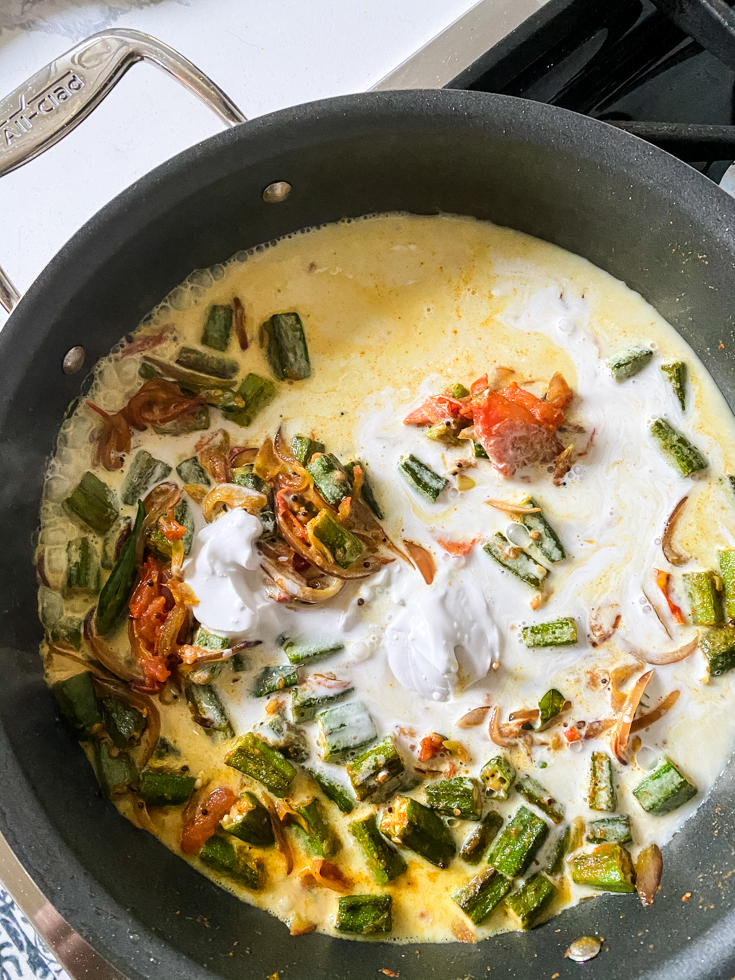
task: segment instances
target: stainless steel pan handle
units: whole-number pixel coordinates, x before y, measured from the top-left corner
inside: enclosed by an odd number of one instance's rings
[[[164,43],[149,35],[134,30],[112,29],[91,36],[42,69],[0,102],[0,176],[12,171],[46,151],[73,129],[98,105],[132,65],[142,61],[152,63],[178,80],[216,113],[228,126],[246,122],[246,117],[221,89],[192,63]],[[19,292],[0,267],[0,304],[10,313],[21,297]]]

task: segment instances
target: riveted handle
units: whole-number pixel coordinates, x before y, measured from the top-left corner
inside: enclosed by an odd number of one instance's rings
[[[132,65],[141,61],[152,63],[177,79],[214,111],[229,126],[246,121],[245,116],[220,88],[189,61],[167,45],[151,36],[134,30],[112,29],[91,36],[42,69],[0,102],[0,176],[13,171],[51,147],[79,124],[102,100]],[[0,268],[0,303],[10,313],[21,296]]]

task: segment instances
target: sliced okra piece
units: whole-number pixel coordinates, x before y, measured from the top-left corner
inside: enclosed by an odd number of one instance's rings
[[[735,619],[735,551],[731,550],[722,550],[718,552],[718,563],[723,586],[722,593],[722,603],[725,620],[731,620]]]
[[[227,350],[230,342],[233,318],[233,307],[222,305],[212,305],[209,309],[202,333],[201,341],[202,345],[223,352]]]
[[[530,929],[535,925],[551,903],[557,891],[556,887],[542,874],[535,874],[526,880],[519,891],[505,898],[505,905],[518,921],[523,930]]]
[[[67,541],[66,552],[66,568],[64,584],[62,591],[66,598],[92,596],[98,594],[100,587],[100,564],[96,550],[90,539],[85,536],[81,536]]]
[[[473,452],[474,458],[489,459],[487,452],[480,442],[474,441],[472,443]]]
[[[121,497],[123,504],[134,505],[139,499],[143,499],[152,488],[165,479],[171,473],[171,467],[166,463],[153,457],[147,450],[141,449],[134,456],[124,480],[121,490]]]
[[[564,816],[564,806],[559,802],[544,789],[539,782],[529,775],[523,775],[518,777],[515,783],[515,790],[529,802],[541,810],[556,824],[562,823]]]
[[[187,680],[185,684],[185,693],[188,705],[195,722],[209,733],[215,733],[227,738],[232,737],[234,733],[232,727],[219,697],[211,685],[191,683]]]
[[[292,691],[291,707],[293,719],[299,724],[313,720],[319,712],[351,695],[354,689],[350,687],[340,691],[325,693],[317,693],[311,688],[297,687]]]
[[[709,464],[706,458],[683,434],[679,432],[665,419],[657,418],[651,424],[649,430],[660,450],[669,463],[683,476],[689,476],[696,472],[706,469]]]
[[[100,786],[105,796],[109,798],[122,794],[138,784],[138,772],[129,754],[125,751],[121,751],[115,748],[111,750],[108,744],[104,742],[96,741],[94,745],[95,769]]]
[[[257,515],[262,525],[261,539],[274,534],[277,526],[276,521],[273,490],[269,484],[254,473],[252,464],[236,468],[232,471],[232,482],[249,488],[264,494],[267,498],[267,504],[258,511]]]
[[[253,860],[247,845],[232,837],[228,839],[219,834],[215,834],[207,840],[197,855],[205,864],[251,890],[257,890],[260,885],[260,868]]]
[[[308,525],[315,538],[326,548],[340,567],[347,568],[360,558],[364,550],[363,544],[358,537],[349,530],[325,508]]]
[[[373,721],[364,703],[360,701],[354,701],[343,704],[339,704],[320,712],[317,717],[319,727],[318,744],[321,757],[324,761],[337,761],[376,740],[377,734]]]
[[[643,809],[656,815],[666,814],[684,805],[698,793],[697,788],[668,757],[663,756],[654,769],[648,772],[633,789],[633,793]]]
[[[291,451],[293,456],[304,467],[310,462],[313,454],[322,454],[326,451],[324,444],[303,435],[297,434],[292,438]]]
[[[558,536],[544,516],[542,510],[534,513],[525,513],[521,515],[521,521],[530,533],[533,545],[540,551],[543,556],[551,562],[557,562],[566,558],[566,553]],[[535,508],[539,506],[535,499],[529,496],[521,503],[525,507]]]
[[[592,850],[578,854],[570,861],[572,881],[576,884],[614,893],[625,893],[634,891],[635,887],[632,881],[632,862],[628,851],[620,845],[608,843],[600,845]]]
[[[730,624],[720,628],[701,630],[699,640],[700,647],[707,663],[709,674],[713,676],[718,676],[735,668],[735,625]]]
[[[119,552],[125,539],[130,534],[132,522],[130,517],[122,517],[117,519],[113,525],[103,538],[101,557],[101,564],[102,568],[109,570],[113,568],[119,556]],[[120,541],[120,548],[117,547]]]
[[[121,548],[119,557],[100,593],[95,620],[96,630],[103,636],[110,632],[128,610],[128,605],[135,586],[138,572],[136,559],[138,538],[142,531],[146,515],[145,508],[142,501],[138,501],[136,519],[131,533]]]
[[[619,383],[632,378],[645,368],[653,356],[653,350],[649,348],[635,347],[618,352],[607,359],[606,364],[614,380]]]
[[[549,828],[545,821],[524,806],[521,806],[495,839],[488,856],[488,863],[508,877],[517,877],[523,874],[548,836]]]
[[[490,811],[482,819],[480,823],[472,829],[465,839],[459,851],[460,857],[469,864],[479,864],[485,855],[488,848],[497,835],[503,823],[503,818],[496,812]]]
[[[379,798],[390,791],[397,781],[405,773],[405,767],[392,736],[388,735],[347,764],[347,773],[358,800],[363,801],[373,798]]]
[[[191,672],[187,675],[187,680],[193,684],[202,685],[211,684],[221,673],[225,666],[225,660],[208,663],[206,662],[194,667]]]
[[[380,829],[384,835],[394,842],[406,847],[436,866],[442,868],[447,868],[456,853],[456,846],[453,835],[442,819],[430,808],[407,796],[397,796],[385,810],[380,821]]]
[[[284,756],[297,762],[304,762],[309,756],[309,745],[304,731],[290,721],[279,711],[269,715],[254,727],[254,732],[272,747],[277,750]]]
[[[185,528],[185,532],[181,540],[185,556],[189,555],[193,541],[195,530],[194,517],[186,500],[182,499],[176,506],[174,510],[174,519]],[[173,553],[172,543],[164,536],[158,524],[152,529],[148,539],[149,544],[161,555],[170,558]]]
[[[275,399],[277,392],[274,384],[269,380],[250,372],[243,380],[234,394],[243,400],[243,406],[222,407],[222,411],[225,418],[243,427],[250,427],[258,415]]]
[[[423,435],[427,438],[444,444],[450,446],[457,446],[461,443],[458,437],[459,428],[454,420],[436,423],[423,430]]]
[[[298,683],[298,671],[296,667],[276,665],[264,667],[258,676],[252,693],[254,697],[263,697],[294,686]]]
[[[88,738],[102,727],[104,720],[102,709],[98,701],[92,682],[91,672],[85,671],[53,684],[52,689],[62,715],[80,739]]]
[[[122,750],[139,741],[147,726],[147,720],[143,714],[131,705],[119,698],[111,697],[104,697],[102,701],[106,730],[113,743],[118,749]]]
[[[480,773],[480,779],[484,785],[487,796],[493,799],[506,800],[516,777],[516,771],[510,760],[500,755],[489,760],[483,767]]]
[[[713,626],[722,621],[720,600],[715,583],[715,577],[713,571],[696,572],[684,573],[683,578],[690,606],[690,613],[692,621],[695,625]]]
[[[182,346],[176,357],[176,364],[185,370],[195,372],[200,375],[208,377],[230,381],[235,378],[238,372],[238,360],[227,358],[212,354],[206,351],[186,346]]]
[[[354,481],[354,470],[357,465],[361,466],[362,474],[362,481],[360,491],[361,498],[379,520],[384,519],[384,514],[375,497],[374,492],[367,476],[367,464],[362,459],[345,463],[345,469],[353,483]]]
[[[55,644],[63,644],[70,645],[77,650],[81,648],[83,624],[82,620],[76,617],[68,616],[64,616],[51,626],[48,631],[50,641]]]
[[[226,650],[231,646],[232,642],[230,638],[213,633],[207,630],[203,627],[199,626],[195,634],[193,641],[193,645],[207,650],[220,651]]]
[[[322,453],[311,460],[306,466],[307,471],[311,476],[317,489],[326,502],[334,506],[338,505],[343,498],[351,494],[352,490],[352,482],[346,470],[335,456],[331,454]]]
[[[556,839],[552,848],[547,865],[543,870],[547,874],[555,877],[560,875],[564,870],[564,860],[571,847],[572,841],[572,829],[571,825],[567,825]]]
[[[448,485],[448,480],[438,474],[412,454],[402,457],[398,465],[399,471],[405,480],[417,493],[434,502]]]
[[[207,487],[211,486],[211,481],[208,475],[199,462],[196,456],[194,456],[184,460],[176,466],[176,471],[184,484],[198,484]]]
[[[303,832],[299,835],[305,849],[311,854],[325,858],[332,856],[340,849],[341,843],[333,828],[324,815],[318,799],[313,799],[306,804],[294,808],[307,825],[308,831],[297,824],[294,829]]]
[[[179,436],[209,429],[211,422],[209,408],[205,405],[201,405],[195,413],[187,413],[178,418],[166,423],[152,426],[154,432],[159,435],[166,436]]]
[[[661,365],[661,369],[668,381],[681,407],[683,412],[686,408],[686,387],[688,371],[686,362],[679,361]]]
[[[260,782],[276,796],[281,798],[286,795],[296,774],[296,769],[285,757],[261,738],[252,733],[246,733],[224,759],[227,765]]]
[[[308,771],[319,787],[324,795],[338,807],[341,812],[347,814],[351,813],[355,805],[355,801],[346,786],[334,779],[323,771],[314,769],[309,769]]]
[[[476,778],[459,776],[448,779],[435,781],[428,784],[426,788],[427,805],[433,810],[443,815],[469,820],[479,820],[482,814],[482,807],[481,786]]]
[[[269,811],[252,792],[244,791],[220,824],[224,831],[253,846],[268,847],[273,845],[275,839]]]
[[[283,643],[283,649],[290,663],[295,666],[304,665],[309,665],[332,655],[344,649],[344,643],[340,640],[328,638],[300,638],[286,638]]]
[[[368,895],[357,895],[341,896],[338,901],[338,908],[335,925],[337,930],[341,932],[362,935],[386,934],[392,932],[392,896],[386,895],[366,894]]]
[[[577,644],[578,638],[576,623],[573,617],[564,617],[553,621],[526,626],[522,628],[522,638],[525,645],[530,648],[539,648]]]
[[[139,790],[142,799],[148,806],[157,807],[173,805],[180,805],[186,802],[194,791],[196,779],[192,776],[166,770],[146,768],[141,771]]]
[[[297,312],[288,312],[273,315],[261,326],[266,346],[266,356],[275,378],[280,381],[287,380],[302,380],[311,376],[311,365],[302,322]]]
[[[497,563],[522,581],[536,589],[542,589],[548,570],[535,561],[528,553],[511,544],[502,532],[496,532],[492,538],[483,546],[483,550]]]
[[[632,841],[630,818],[627,814],[617,814],[617,815],[605,817],[592,821],[588,825],[588,831],[586,839],[588,843],[604,843],[623,844]]]
[[[63,503],[64,510],[72,517],[87,525],[94,531],[100,534],[108,532],[117,519],[119,511],[115,493],[102,481],[92,473],[88,471],[83,476],[77,486],[68,498]]]
[[[406,871],[407,865],[401,854],[396,849],[380,832],[375,814],[372,813],[362,818],[349,822],[349,830],[358,843],[374,879],[377,884],[386,885]]]
[[[616,807],[616,795],[613,770],[611,759],[604,752],[593,752],[591,756],[588,795],[588,804],[591,810],[613,812]]]
[[[465,886],[452,894],[452,899],[470,919],[476,925],[481,924],[502,900],[510,889],[512,884],[509,879],[492,868],[488,868],[476,876]]]

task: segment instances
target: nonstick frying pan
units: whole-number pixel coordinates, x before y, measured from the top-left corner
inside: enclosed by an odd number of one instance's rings
[[[571,910],[531,933],[504,935],[476,945],[397,945],[338,940],[315,934],[292,939],[280,921],[236,900],[123,819],[101,795],[83,753],[58,722],[41,670],[33,548],[44,465],[68,405],[83,391],[80,346],[87,370],[190,272],[298,229],[373,212],[453,213],[475,216],[519,229],[578,253],[635,288],[670,321],[703,359],[731,406],[735,406],[735,202],[693,169],[651,146],[603,123],[546,105],[506,97],[459,91],[412,91],[349,96],[298,106],[232,128],[173,158],[143,178],[100,211],[59,253],[22,298],[0,335],[0,524],[3,550],[0,580],[0,829],[35,881],[72,926],[129,979],[182,980],[265,978],[277,972],[281,980],[363,980],[390,969],[404,980],[575,977],[591,980],[729,980],[735,973],[735,779],[728,769],[711,797],[664,851],[664,885],[655,905],[644,911],[635,898],[606,896]],[[161,46],[139,34],[112,32],[78,48],[74,64],[63,58],[24,89],[27,108],[69,70],[85,83],[61,107],[55,123],[49,111],[40,143],[50,145],[64,125],[73,124],[141,51],[160,60]],[[586,933],[604,936],[604,951],[582,967],[563,957],[570,941]],[[189,87],[213,101],[231,123],[242,117],[225,97],[187,65]],[[23,159],[17,147],[0,164],[9,170]],[[20,91],[0,108],[17,109]]]

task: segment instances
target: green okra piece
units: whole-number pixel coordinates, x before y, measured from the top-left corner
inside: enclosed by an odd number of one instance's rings
[[[722,619],[720,598],[715,583],[715,577],[712,571],[684,573],[683,578],[686,592],[688,597],[692,622],[696,625],[711,626],[718,624]]]
[[[194,667],[192,671],[187,676],[187,680],[193,684],[200,685],[204,685],[211,684],[222,672],[225,666],[225,661],[216,661],[212,663],[204,663]]]
[[[556,839],[546,867],[543,869],[546,874],[553,876],[558,876],[564,871],[564,859],[569,851],[572,840],[572,827],[568,824]]]
[[[482,860],[486,853],[488,848],[497,835],[503,823],[503,819],[496,811],[490,811],[482,819],[480,823],[471,830],[460,847],[459,856],[467,863],[476,865]]]
[[[165,479],[171,473],[171,467],[166,463],[153,457],[147,450],[141,449],[135,455],[125,477],[121,490],[121,498],[123,503],[127,505],[135,505],[138,500],[144,498],[153,487]]]
[[[708,669],[710,676],[718,676],[735,668],[735,625],[730,624],[720,628],[704,630],[700,632],[699,642],[700,648],[707,662]]]
[[[199,484],[206,487],[211,486],[211,481],[208,475],[199,462],[195,455],[183,461],[177,465],[176,471],[184,484]]]
[[[124,543],[120,551],[120,555],[100,593],[95,620],[97,632],[103,636],[109,633],[127,611],[130,598],[133,592],[137,577],[136,546],[138,537],[142,530],[146,515],[143,503],[138,501],[136,517],[131,534]]]
[[[282,754],[267,744],[263,739],[252,733],[246,733],[225,758],[225,764],[259,781],[276,796],[281,798],[286,795],[296,774],[296,769]]]
[[[470,392],[462,383],[455,383],[449,387],[448,392],[450,396],[456,399],[464,398],[470,396]]]
[[[52,689],[62,715],[74,731],[79,739],[87,739],[102,728],[104,717],[93,686],[91,672],[85,671],[53,684]]]
[[[187,676],[187,680],[194,684],[201,685],[211,684],[224,669],[225,661],[217,661],[210,663],[206,662],[194,668]],[[227,650],[232,643],[231,639],[211,633],[199,626],[193,640],[193,645],[206,650],[221,651]]]
[[[291,451],[293,456],[304,467],[310,462],[313,454],[323,454],[325,451],[325,445],[306,436],[298,434],[292,438]]]
[[[159,376],[155,368],[150,364],[144,362],[139,366],[138,375],[144,380],[151,380],[154,378]]]
[[[365,817],[351,821],[349,825],[350,832],[358,843],[374,879],[377,884],[385,885],[394,880],[407,870],[407,865],[403,857],[396,849],[380,832],[375,814],[371,813]]]
[[[369,894],[367,895],[357,895],[341,896],[338,901],[338,908],[335,926],[338,931],[352,934],[365,935],[385,934],[392,932],[392,896]]]
[[[731,550],[722,550],[718,552],[718,561],[723,588],[722,603],[725,620],[735,620],[735,551]]]
[[[459,430],[454,420],[434,424],[423,430],[423,435],[431,440],[440,442],[449,446],[456,446],[460,444],[458,433]]]
[[[545,821],[524,806],[521,806],[495,839],[488,856],[488,863],[508,877],[517,877],[523,874],[548,836],[549,828]]]
[[[664,815],[684,805],[698,793],[697,788],[668,757],[663,756],[654,769],[648,772],[633,789],[633,793],[644,810],[655,815]]]
[[[364,550],[363,544],[358,537],[349,530],[328,510],[324,509],[309,524],[314,536],[330,553],[336,563],[343,568],[347,568],[359,559]]]
[[[515,786],[516,791],[528,802],[540,809],[556,824],[562,824],[564,816],[564,806],[547,792],[538,781],[528,775],[521,775],[516,779]]]
[[[564,617],[550,622],[535,624],[523,627],[521,631],[524,644],[530,648],[539,648],[570,645],[576,644],[578,639],[576,623],[573,617]]]
[[[64,616],[55,623],[49,630],[49,638],[52,643],[70,645],[77,650],[81,649],[83,621],[76,617]]]
[[[591,810],[613,812],[616,807],[616,795],[612,762],[608,755],[602,752],[593,752],[591,757],[590,766],[588,794],[588,804]]]
[[[230,342],[233,318],[233,312],[232,307],[223,305],[212,305],[209,309],[203,330],[201,341],[202,345],[223,352],[227,350]]]
[[[591,851],[579,853],[570,861],[572,880],[575,884],[582,885],[604,891],[619,893],[633,892],[636,888],[632,882],[632,862],[628,851],[620,845],[608,843],[597,846]]]
[[[706,469],[709,464],[706,458],[683,434],[679,432],[665,419],[657,418],[651,424],[649,430],[660,450],[669,463],[683,476],[689,476],[696,472]]]
[[[435,503],[441,493],[448,485],[448,480],[438,474],[412,454],[400,459],[398,466],[399,471],[405,480],[416,492]]]
[[[207,650],[218,651],[222,651],[226,650],[230,647],[232,642],[230,638],[207,631],[204,627],[199,626],[193,640],[193,645]]]
[[[95,771],[102,790],[105,796],[109,798],[122,794],[138,784],[138,772],[129,754],[125,751],[110,748],[106,743],[97,741],[94,745]]]
[[[532,536],[532,543],[546,559],[552,562],[557,562],[566,558],[566,552],[558,536],[541,511],[533,513],[525,513],[521,515],[521,521]],[[522,501],[522,506],[534,508],[539,506],[535,499],[529,496]]]
[[[630,818],[627,814],[617,814],[613,816],[605,817],[592,821],[588,824],[588,833],[586,839],[588,843],[602,843],[623,844],[632,841]]]
[[[496,532],[493,536],[483,547],[484,552],[504,569],[535,589],[541,589],[549,571],[538,563],[525,551],[518,551],[501,532]]]
[[[301,637],[293,638],[288,637],[284,639],[283,648],[290,663],[295,666],[304,665],[310,665],[343,650],[345,643],[336,639],[324,637],[305,638]]]
[[[104,697],[102,701],[106,730],[113,743],[118,749],[122,750],[139,741],[147,726],[147,720],[143,714],[131,705],[119,698],[113,697]]]
[[[482,814],[482,805],[481,786],[478,780],[470,777],[459,776],[448,779],[435,781],[428,784],[426,788],[427,805],[432,809],[441,814],[447,816],[470,820],[479,820]]]
[[[516,771],[510,760],[500,755],[489,760],[483,767],[480,773],[480,779],[484,785],[487,796],[493,799],[504,800],[508,798],[510,789],[516,777]]]
[[[336,507],[343,498],[351,494],[353,488],[351,479],[346,470],[335,456],[331,454],[322,453],[311,460],[306,466],[307,471],[311,476],[318,491],[326,502]]]
[[[176,356],[175,363],[182,368],[208,377],[230,381],[235,378],[238,372],[238,360],[222,357],[199,349],[183,346]]]
[[[63,503],[64,510],[72,517],[82,522],[99,534],[104,534],[108,532],[117,519],[119,513],[116,495],[107,485],[91,472],[87,471],[69,497]]]
[[[294,721],[300,724],[314,719],[318,712],[342,700],[352,694],[354,690],[351,686],[340,691],[328,693],[316,693],[311,689],[297,686],[292,693],[291,708]]]
[[[338,761],[376,740],[377,734],[373,721],[364,703],[360,701],[353,701],[342,704],[338,704],[320,712],[317,717],[319,729],[318,745],[322,761]]]
[[[66,568],[64,584],[62,591],[66,598],[91,596],[96,595],[100,587],[100,564],[96,550],[90,539],[85,536],[81,536],[67,541],[66,552]]]
[[[252,792],[245,791],[222,820],[220,825],[225,832],[252,845],[262,847],[268,847],[274,844],[275,839],[270,815],[268,810]]]
[[[308,830],[296,824],[294,829],[301,832],[299,836],[304,847],[310,854],[325,858],[331,857],[340,849],[341,843],[329,821],[325,818],[318,800],[314,798],[306,804],[294,807],[296,811],[306,823]]]
[[[538,921],[551,903],[557,891],[556,887],[542,874],[535,874],[526,880],[519,891],[505,898],[505,905],[516,918],[523,930],[531,929]]]
[[[392,736],[388,735],[362,753],[347,765],[347,773],[358,800],[364,801],[375,797],[379,798],[388,793],[405,771],[405,767]]]
[[[173,805],[180,805],[186,802],[194,791],[196,779],[192,776],[166,770],[150,768],[146,768],[141,771],[139,791],[142,799],[148,806],[157,807]]]
[[[217,733],[226,738],[232,737],[234,733],[221,701],[214,689],[208,684],[189,683],[187,679],[185,686],[185,693],[188,705],[195,722],[209,733]]]
[[[195,531],[195,524],[193,515],[187,501],[182,499],[176,506],[174,510],[174,519],[187,530],[181,539],[184,550],[184,555],[188,556],[191,550]],[[173,552],[172,544],[164,535],[157,524],[152,530],[148,538],[149,544],[161,555],[170,558]]]
[[[308,771],[315,781],[324,795],[338,807],[341,812],[347,814],[351,813],[355,805],[355,801],[346,786],[334,779],[322,770],[310,769]]]
[[[451,896],[453,900],[476,926],[482,923],[493,910],[500,903],[511,887],[511,881],[493,868],[488,868],[473,878],[467,885],[456,891]]]
[[[275,534],[277,525],[275,511],[273,490],[269,484],[256,475],[253,471],[253,464],[244,466],[236,468],[232,471],[232,483],[244,486],[264,494],[268,499],[266,505],[258,511],[257,515],[262,525],[261,539]]]
[[[298,683],[298,670],[294,666],[266,666],[258,676],[252,693],[254,697],[261,697],[281,691],[294,686]]]
[[[287,380],[302,380],[311,376],[311,365],[303,325],[299,315],[295,311],[273,315],[261,326],[266,346],[266,356],[275,378],[280,381]]]
[[[309,745],[304,731],[286,718],[280,711],[269,715],[254,728],[254,732],[271,746],[288,759],[298,762],[304,762],[309,754]]]
[[[473,453],[474,457],[484,459],[490,459],[486,451],[480,442],[474,441],[472,443]]]
[[[250,427],[256,418],[275,398],[277,393],[275,385],[269,380],[250,372],[243,380],[234,393],[244,401],[244,406],[223,407],[222,411],[225,418],[243,427]]]
[[[635,347],[618,352],[607,359],[606,363],[614,380],[619,383],[631,378],[644,369],[653,357],[653,350],[649,348]]]
[[[117,520],[104,537],[102,546],[101,563],[102,568],[109,570],[113,568],[118,558],[118,542],[123,534],[128,535],[131,529],[132,522],[129,517],[121,518]]]
[[[661,365],[661,368],[681,406],[683,412],[686,408],[686,387],[688,371],[687,364],[681,361]]]
[[[456,846],[453,835],[447,826],[433,810],[410,797],[398,795],[385,810],[381,818],[380,829],[384,835],[394,842],[408,848],[431,863],[441,868],[448,867],[456,853]]]
[[[543,696],[539,702],[539,729],[542,728],[552,720],[560,715],[564,709],[566,702],[563,694],[555,689],[549,689]]]
[[[207,405],[201,405],[195,414],[187,413],[167,423],[152,426],[154,432],[159,435],[166,436],[179,436],[209,429],[211,424],[210,413]]]
[[[360,465],[362,472],[362,482],[360,492],[361,498],[379,520],[384,520],[384,514],[375,497],[374,492],[367,476],[367,464],[362,459],[345,463],[345,469],[350,479],[354,481],[353,475],[355,466]]]
[[[232,837],[228,839],[218,833],[209,838],[198,853],[199,859],[215,870],[231,878],[248,889],[257,890],[260,885],[260,868],[253,860],[247,845]]]

